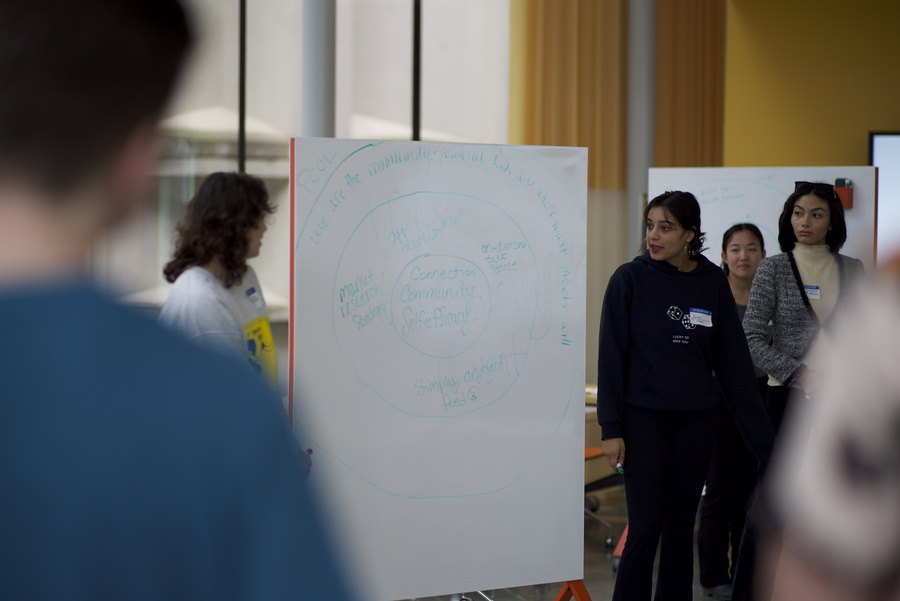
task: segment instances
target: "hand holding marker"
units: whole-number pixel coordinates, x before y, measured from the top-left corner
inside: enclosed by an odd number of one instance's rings
[[[623,438],[611,438],[602,440],[602,454],[606,456],[610,467],[614,468],[619,475],[624,474],[624,467],[625,445]]]

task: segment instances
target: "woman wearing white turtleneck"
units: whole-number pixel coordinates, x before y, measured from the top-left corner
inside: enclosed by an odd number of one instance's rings
[[[776,432],[780,427],[789,399],[791,389],[801,389],[806,396],[814,396],[821,387],[823,356],[828,346],[828,322],[846,288],[864,271],[861,261],[838,254],[847,237],[843,208],[831,185],[796,181],[794,193],[788,197],[779,221],[779,243],[783,253],[763,260],[754,279],[743,324],[754,363],[769,374],[768,407]],[[767,341],[770,320],[774,327],[774,337],[770,346]]]

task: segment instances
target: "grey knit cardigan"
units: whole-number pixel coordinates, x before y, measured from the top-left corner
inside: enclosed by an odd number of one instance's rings
[[[752,284],[749,302],[743,322],[743,326],[754,364],[790,387],[807,367],[801,361],[818,333],[819,325],[809,314],[797,285],[786,252],[764,259],[760,264]],[[863,275],[864,269],[861,261],[835,253],[841,276],[838,302],[846,292],[847,288]],[[774,336],[770,347],[767,341],[770,320],[774,327]]]

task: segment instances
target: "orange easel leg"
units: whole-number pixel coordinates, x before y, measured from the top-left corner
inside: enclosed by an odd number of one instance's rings
[[[582,580],[579,580],[566,582],[554,601],[568,601],[574,597],[575,601],[591,601],[591,599]]]

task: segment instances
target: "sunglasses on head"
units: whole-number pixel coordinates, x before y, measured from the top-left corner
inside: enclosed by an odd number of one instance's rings
[[[824,198],[829,198],[834,197],[834,185],[823,183],[817,183],[802,181],[797,181],[795,184],[795,192],[804,195],[811,193]]]

